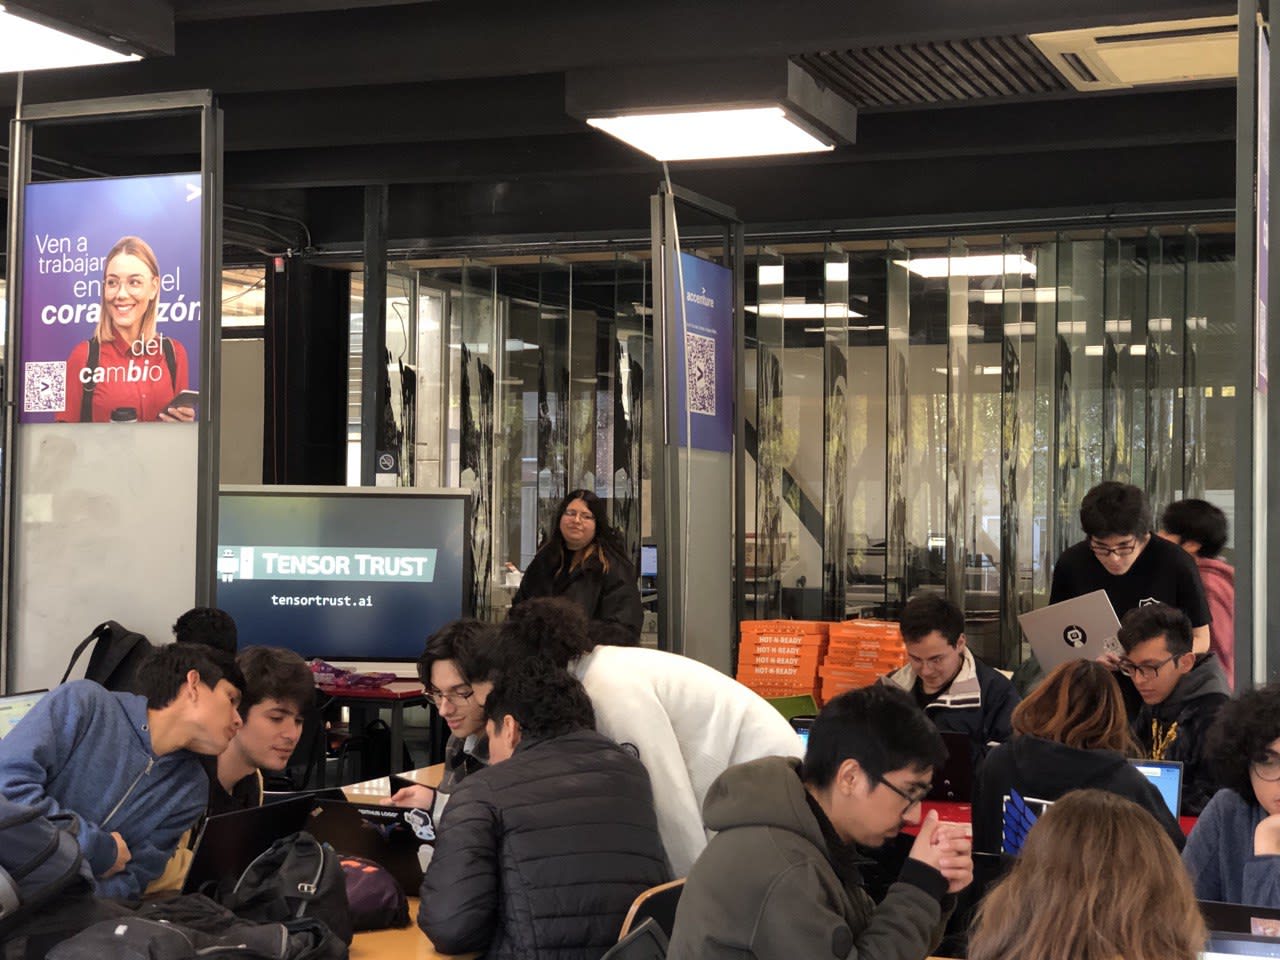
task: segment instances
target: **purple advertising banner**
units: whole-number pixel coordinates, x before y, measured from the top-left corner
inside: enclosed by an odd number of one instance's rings
[[[190,422],[199,406],[201,327],[201,177],[193,174],[32,183],[25,190],[21,324],[21,379],[20,422]]]
[[[687,444],[693,448],[730,453],[733,448],[734,367],[733,362],[733,275],[731,270],[688,254],[680,253],[681,272],[673,271],[673,286],[680,295],[674,299],[677,361],[675,369],[681,372],[681,404],[677,411],[677,435],[681,446],[686,446],[686,410],[692,440]],[[684,336],[680,335],[683,302]]]

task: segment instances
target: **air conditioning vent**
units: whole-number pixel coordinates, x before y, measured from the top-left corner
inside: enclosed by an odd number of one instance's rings
[[[1032,35],[1028,38],[1072,86],[1081,91],[1122,89],[1146,85],[1188,83],[1230,79],[1235,76],[1237,68],[1237,25],[1235,16],[1094,28]]]

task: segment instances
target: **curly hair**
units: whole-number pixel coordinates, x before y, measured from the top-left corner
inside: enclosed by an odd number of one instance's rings
[[[499,727],[507,716],[513,717],[519,725],[523,739],[539,740],[557,737],[579,730],[595,728],[595,718],[591,700],[580,682],[566,671],[542,657],[533,657],[515,664],[498,678],[484,705],[485,719]]]
[[[1269,745],[1280,737],[1280,682],[1241,693],[1238,698],[1225,703],[1207,734],[1206,755],[1220,784],[1233,790],[1249,804],[1258,805],[1251,781],[1250,770],[1252,763],[1265,759]]]
[[[594,648],[586,615],[578,605],[560,598],[541,597],[528,600],[513,608],[499,629],[499,645],[504,663],[511,664],[536,656],[544,657],[557,667],[564,668],[573,660]]]

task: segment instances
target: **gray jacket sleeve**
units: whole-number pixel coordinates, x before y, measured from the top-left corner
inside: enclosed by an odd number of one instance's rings
[[[923,960],[939,942],[945,917],[939,901],[917,885],[901,882],[893,884],[882,902],[875,906],[862,930],[852,930],[842,914],[830,904],[829,895],[815,870],[808,864],[798,864],[779,875],[772,883],[751,940],[751,954],[759,960],[793,960],[798,957],[842,957],[848,960]]]
[[[497,812],[484,790],[473,781],[464,781],[452,795],[438,833],[434,853],[422,882],[418,923],[439,953],[458,954],[483,951],[489,944],[499,920],[499,849],[501,832]]]

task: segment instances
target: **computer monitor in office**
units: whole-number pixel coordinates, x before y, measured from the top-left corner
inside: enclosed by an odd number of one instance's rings
[[[1180,816],[1183,772],[1183,764],[1178,761],[1167,761],[1139,760],[1135,759],[1130,761],[1156,788],[1174,817]]]
[[[273,487],[224,487],[220,493],[216,565],[216,604],[235,617],[241,645],[277,645],[294,650],[304,656],[336,660],[415,660],[421,655],[426,637],[450,621],[472,614],[468,491],[277,486]]]
[[[658,569],[658,549],[656,545],[642,545],[640,548],[640,576],[647,578],[656,578]]]
[[[47,692],[46,690],[39,690],[26,692],[0,697],[0,738],[2,738],[14,728],[18,723]]]

